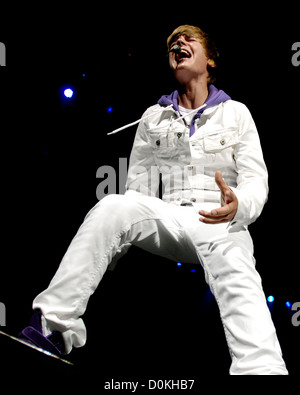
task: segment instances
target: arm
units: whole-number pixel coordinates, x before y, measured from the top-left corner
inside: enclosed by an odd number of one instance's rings
[[[244,105],[243,110],[241,114],[239,123],[240,127],[240,140],[234,150],[234,156],[237,172],[237,187],[229,187],[224,181],[220,172],[216,172],[216,182],[220,189],[222,197],[222,207],[221,207],[210,212],[201,211],[198,213],[204,217],[199,219],[206,223],[211,223],[232,222],[242,225],[248,225],[255,221],[261,213],[268,196],[268,175],[262,152],[258,134],[256,127],[250,113]]]

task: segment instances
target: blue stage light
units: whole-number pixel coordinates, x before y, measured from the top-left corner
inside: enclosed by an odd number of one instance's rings
[[[177,264],[178,267],[181,267],[182,265],[179,261]]]
[[[271,296],[268,296],[267,300],[269,303],[273,303],[275,299],[274,296],[270,295]]]
[[[192,274],[193,273],[196,272],[196,269],[191,269]]]
[[[73,97],[74,93],[74,91],[72,89],[68,88],[64,90],[64,96],[69,99],[71,99]]]
[[[113,112],[113,108],[112,107],[108,107],[107,109],[107,113],[112,113]]]
[[[290,308],[291,307],[291,303],[288,301],[285,303],[286,307]]]

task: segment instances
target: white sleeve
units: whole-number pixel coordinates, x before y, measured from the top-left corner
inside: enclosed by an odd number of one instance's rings
[[[238,224],[249,225],[257,219],[261,213],[268,196],[268,172],[264,160],[259,137],[254,121],[247,107],[243,105],[243,111],[241,112],[239,124],[240,134],[240,139],[235,148],[234,154],[237,170],[237,188],[231,188],[238,198],[238,210],[233,222]]]

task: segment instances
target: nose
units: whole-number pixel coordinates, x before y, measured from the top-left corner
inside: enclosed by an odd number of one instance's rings
[[[185,44],[186,43],[185,38],[183,35],[179,37],[178,38],[176,42],[176,44],[181,46]]]

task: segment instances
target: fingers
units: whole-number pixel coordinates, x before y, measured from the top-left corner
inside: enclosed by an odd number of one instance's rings
[[[229,203],[220,208],[212,210],[211,212],[203,211],[205,210],[200,210],[199,213],[202,217],[199,218],[200,221],[204,223],[211,224],[216,224],[220,223],[229,222],[234,218],[236,212],[234,204]]]
[[[221,171],[216,171],[215,176],[215,181],[217,184],[220,190],[221,194],[221,199],[222,205],[223,205],[230,202],[234,198],[231,196],[231,192],[232,192],[230,188],[226,183],[223,178],[222,173]]]
[[[229,189],[229,187],[225,182],[223,178],[222,173],[221,171],[216,171],[215,176],[215,180],[218,186],[222,193],[226,193],[224,192]]]
[[[225,223],[227,223],[231,221],[229,218],[217,219],[200,218],[199,221],[206,224],[213,225]]]
[[[199,213],[202,217],[198,218],[201,222],[209,224],[217,224],[227,222],[231,222],[234,218],[237,212],[238,205],[238,201],[236,196],[233,191],[229,189],[225,193],[223,197],[224,205],[222,202],[222,207],[211,210],[213,211],[208,212],[204,210],[200,210]]]
[[[209,224],[217,224],[227,222],[231,222],[234,218],[237,212],[238,204],[238,199],[234,193],[226,183],[223,178],[221,171],[216,171],[215,176],[215,180],[221,192],[222,207],[215,209],[210,212],[204,210],[200,210],[199,213],[201,216],[199,219],[201,222]]]

